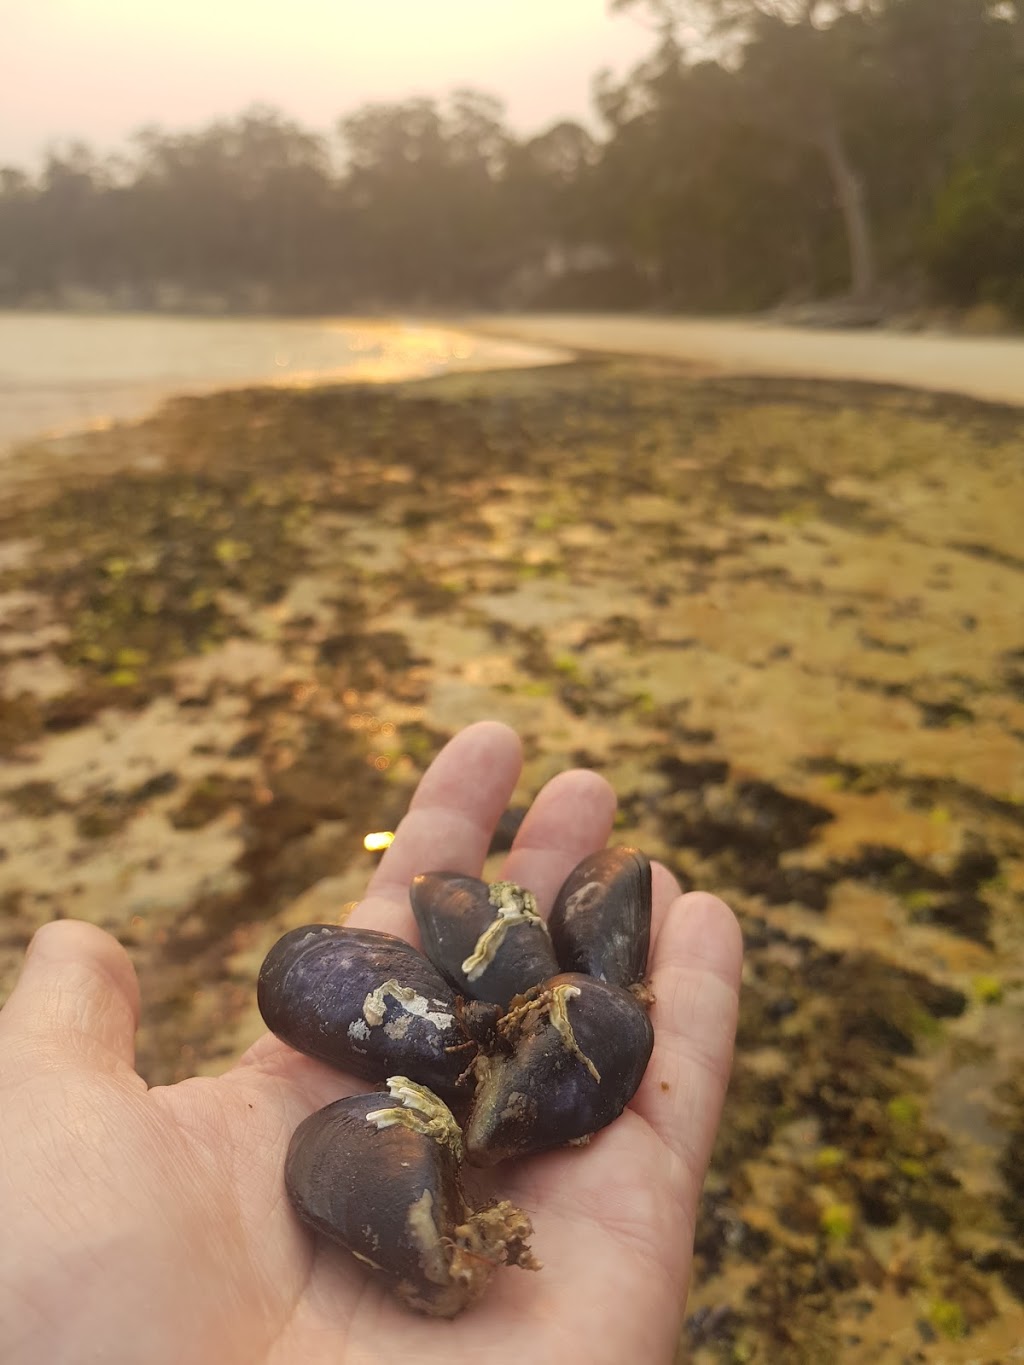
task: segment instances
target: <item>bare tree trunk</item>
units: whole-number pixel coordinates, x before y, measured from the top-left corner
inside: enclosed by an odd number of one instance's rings
[[[863,183],[850,162],[838,124],[831,116],[823,122],[817,144],[824,156],[836,193],[845,228],[849,253],[851,291],[854,297],[861,299],[869,297],[875,290],[877,279],[874,251]]]

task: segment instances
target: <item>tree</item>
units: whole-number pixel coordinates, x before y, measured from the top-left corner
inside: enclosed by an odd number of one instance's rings
[[[622,87],[605,78],[598,87],[599,107],[609,129],[597,175],[601,221],[619,253],[641,265],[659,302],[688,309],[748,309],[768,306],[787,295],[812,295],[820,291],[825,238],[830,237],[830,215],[821,211],[828,188],[817,162],[801,144],[780,137],[775,130],[743,121],[744,92],[739,76],[713,60],[691,64],[670,35]]]
[[[509,136],[503,127],[501,102],[477,92],[460,89],[443,105],[431,99],[416,99],[394,104],[369,104],[346,118],[339,125],[346,174],[343,191],[358,220],[360,261],[366,281],[375,283],[377,301],[457,304],[488,295],[503,232],[498,186],[507,160]]]
[[[154,128],[142,131],[135,140],[138,169],[124,212],[134,218],[133,253],[139,273],[155,281],[176,281],[191,290],[227,297],[234,306],[255,306],[268,293],[295,308],[307,302],[301,277],[322,276],[338,250],[327,230],[333,211],[330,169],[325,141],[270,109],[258,105],[234,119],[217,121],[194,133],[171,135]]]
[[[684,51],[714,50],[725,66],[738,70],[743,100],[735,115],[750,127],[768,122],[785,137],[812,147],[822,157],[831,179],[847,237],[851,294],[867,298],[877,286],[876,258],[863,178],[850,155],[844,117],[843,92],[853,66],[862,61],[870,42],[869,20],[877,0],[612,0],[612,9],[648,8],[665,33],[678,35]]]
[[[591,240],[594,232],[592,190],[593,170],[599,158],[599,148],[591,134],[578,123],[566,120],[557,122],[539,135],[509,145],[502,180],[504,206],[527,256],[542,255],[553,247],[566,247]]]
[[[950,136],[942,168],[947,174],[938,191],[925,238],[925,254],[931,276],[946,297],[966,306],[978,300],[994,303],[1024,322],[1024,58],[1019,29],[1007,29],[1005,15],[1000,28],[968,26],[973,60],[964,70],[962,48],[950,53],[960,69],[954,96],[965,110],[957,129],[967,124],[970,137]],[[973,16],[961,14],[954,16],[969,23]],[[945,0],[951,9],[957,0]]]

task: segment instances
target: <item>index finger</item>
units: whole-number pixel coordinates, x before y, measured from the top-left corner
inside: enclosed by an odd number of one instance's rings
[[[421,871],[446,869],[477,874],[481,869],[496,825],[514,789],[521,770],[521,748],[517,734],[502,723],[484,721],[463,729],[444,746],[423,776],[390,845],[369,883],[366,895],[346,921],[348,925],[391,933],[414,943],[419,942],[408,896],[411,879]],[[349,1080],[322,1063],[301,1057],[269,1032],[254,1044],[236,1066],[234,1074],[243,1077],[251,1067],[282,1080],[303,1113],[353,1090],[345,1088]]]
[[[494,830],[518,782],[522,760],[520,742],[514,731],[499,722],[485,721],[467,727],[446,744],[422,778],[391,845],[378,865],[365,896],[347,922],[354,927],[377,929],[416,941],[415,923],[409,906],[408,891],[413,877],[424,871],[449,870],[477,875],[483,865]]]

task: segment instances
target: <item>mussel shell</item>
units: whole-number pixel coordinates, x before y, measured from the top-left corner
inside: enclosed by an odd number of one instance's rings
[[[436,1097],[399,1077],[389,1080],[389,1092],[355,1096],[335,1102],[306,1119],[293,1135],[285,1162],[285,1185],[290,1200],[302,1222],[348,1250],[411,1308],[435,1316],[452,1317],[481,1295],[496,1268],[503,1263],[537,1268],[525,1240],[532,1231],[527,1217],[506,1202],[474,1211],[465,1200],[460,1181],[461,1138],[455,1121]],[[396,1097],[396,1081],[400,1090],[414,1091],[411,1125],[392,1121],[410,1117]],[[429,1131],[422,1131],[417,1122],[425,1112],[432,1118]],[[426,1108],[416,1109],[418,1099],[425,1099]]]
[[[560,889],[551,912],[549,930],[562,971],[584,973],[615,986],[627,988],[642,982],[646,973],[650,939],[652,900],[652,877],[650,860],[640,850],[618,846],[587,856],[577,865]]]
[[[378,1081],[394,1073],[408,1074],[446,1099],[469,1092],[469,1080],[461,1080],[475,1053],[458,1023],[455,995],[433,966],[408,943],[390,934],[341,926],[315,924],[294,929],[282,937],[266,956],[258,980],[258,1005],[268,1028],[291,1047],[364,1079]],[[393,982],[411,998],[403,1001],[385,987]]]
[[[653,1030],[646,1011],[629,992],[580,974],[562,974],[545,983],[532,1002],[514,1005],[500,1027],[512,1049],[510,1055],[481,1056],[476,1063],[478,1087],[464,1132],[467,1159],[474,1165],[487,1166],[557,1147],[598,1131],[620,1115],[641,1082],[653,1048]]]
[[[423,1264],[423,1246],[410,1227],[410,1208],[420,1199],[443,1235],[462,1219],[456,1158],[450,1150],[405,1126],[377,1128],[365,1116],[396,1105],[387,1091],[371,1095],[355,1095],[315,1112],[294,1131],[284,1168],[284,1186],[299,1218],[394,1280],[417,1284],[427,1282]]]
[[[304,1222],[348,1250],[390,1282],[389,1287],[408,1286],[408,1296],[432,1299],[448,1282],[440,1240],[462,1221],[463,1203],[459,1187],[457,1161],[452,1151],[420,1133],[399,1125],[378,1129],[366,1115],[395,1106],[389,1093],[383,1092],[341,1099],[307,1118],[294,1133],[286,1158],[285,1185],[293,1207]]]
[[[500,915],[491,901],[489,883],[471,876],[443,871],[415,876],[410,888],[410,900],[427,956],[457,991],[470,998],[503,1006],[520,994],[557,973],[559,966],[546,925],[542,920],[509,924],[491,958],[481,970],[469,976],[462,965],[470,958],[485,932]]]

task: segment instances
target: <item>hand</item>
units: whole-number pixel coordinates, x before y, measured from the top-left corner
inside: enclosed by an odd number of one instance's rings
[[[96,927],[69,921],[48,924],[32,940],[20,980],[0,1016],[0,1354],[6,1364],[247,1365],[361,1361],[603,1363],[671,1361],[684,1313],[697,1201],[719,1119],[731,1063],[741,956],[740,930],[727,906],[708,894],[682,895],[666,870],[655,867],[652,965],[656,1048],[642,1085],[627,1112],[585,1148],[560,1150],[496,1171],[499,1190],[531,1216],[540,1273],[499,1268],[483,1300],[453,1322],[426,1319],[404,1310],[342,1250],[314,1241],[293,1216],[284,1194],[281,1168],[291,1132],[307,1114],[337,1098],[373,1088],[295,1053],[267,1034],[226,1075],[149,1089],[133,1068],[139,1004],[136,979],[125,950]],[[478,874],[494,827],[512,792],[521,766],[517,739],[507,728],[489,721],[466,729],[445,748],[426,775],[352,922],[415,938],[406,890],[413,874],[439,865]],[[598,775],[576,770],[559,775],[540,792],[520,830],[501,876],[529,885],[545,906],[578,859],[607,843],[614,815],[615,795]]]

